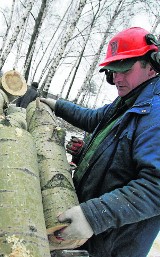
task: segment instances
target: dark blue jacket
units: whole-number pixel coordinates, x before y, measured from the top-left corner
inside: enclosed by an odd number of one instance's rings
[[[157,77],[148,82],[148,84],[142,91],[136,100],[134,104],[116,123],[109,134],[101,144],[96,151],[90,162],[86,166],[85,173],[81,181],[75,183],[78,196],[84,213],[94,232],[94,236],[81,248],[87,249],[92,257],[146,257],[153,242],[160,229],[160,79]],[[56,115],[61,117],[76,126],[87,131],[96,133],[104,124],[108,114],[112,107],[112,104],[95,110],[80,107],[68,102],[59,99],[56,104]]]
[[[30,102],[35,101],[38,96],[37,88],[36,88],[33,86],[32,86],[28,88],[26,93],[22,96],[17,99],[16,104],[17,107],[27,108],[27,106],[28,106]]]

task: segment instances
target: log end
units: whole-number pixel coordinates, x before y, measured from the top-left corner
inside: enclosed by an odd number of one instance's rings
[[[21,96],[25,94],[27,90],[27,85],[25,80],[22,75],[18,72],[14,70],[12,70],[3,74],[2,78],[1,79],[1,84],[4,90],[10,94],[16,96]]]

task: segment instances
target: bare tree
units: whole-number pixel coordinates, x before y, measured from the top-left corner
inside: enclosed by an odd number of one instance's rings
[[[42,90],[44,91],[44,95],[46,95],[48,92],[52,78],[54,75],[57,67],[61,59],[67,44],[71,38],[73,34],[74,30],[79,19],[83,9],[85,5],[87,0],[80,0],[79,5],[76,11],[75,10],[75,15],[71,21],[71,22],[68,26],[68,28],[61,42],[61,44],[54,59],[53,58],[52,64],[47,74],[41,87],[41,92]]]
[[[58,83],[62,82],[62,86],[57,87],[60,92],[56,93],[61,96],[64,90],[67,99],[72,98],[74,93],[80,88],[74,101],[84,105],[84,99],[87,99],[92,81],[94,80],[97,85],[101,83],[100,76],[96,75],[97,64],[104,53],[104,45],[106,45],[112,35],[129,25],[129,19],[139,10],[144,12],[148,11],[151,21],[152,29],[151,33],[158,33],[159,23],[159,19],[158,2],[149,0],[99,0],[95,1],[91,0],[66,0],[64,9],[56,9],[59,4],[62,0],[57,1],[53,0],[27,0],[17,1],[13,0],[9,15],[6,14],[6,10],[1,9],[5,16],[7,27],[6,32],[0,30],[1,48],[0,69],[5,65],[13,63],[13,68],[24,70],[25,76],[28,81],[37,80],[41,86],[41,92],[43,89],[46,96],[50,86],[50,93],[52,90],[51,86],[56,80],[59,70],[62,75]],[[15,26],[17,18],[16,15],[17,10],[19,16],[18,25]],[[25,10],[24,14],[21,17],[21,10]],[[47,8],[48,4],[52,8]],[[95,97],[91,93],[91,97]],[[35,21],[33,24],[33,17]]]
[[[95,100],[92,107],[93,108],[97,107],[96,106],[97,101],[98,99],[103,86],[103,82],[105,81],[105,76],[104,76],[102,81],[98,89],[98,92],[97,92]]]
[[[85,94],[87,91],[87,86],[90,82],[100,57],[100,55],[104,46],[106,42],[106,39],[109,35],[110,37],[110,30],[117,17],[121,11],[122,5],[124,1],[125,0],[119,0],[119,1],[116,7],[115,6],[115,10],[111,19],[104,34],[102,41],[96,54],[91,65],[83,82],[82,86],[78,92],[76,97],[74,101],[76,104],[79,98],[83,91],[83,96],[80,102],[80,104],[83,104],[83,99],[84,101]]]
[[[97,15],[100,9],[100,0],[98,3],[98,7],[95,14],[94,13],[93,11],[93,17],[90,25],[89,30],[87,33],[87,37],[84,40],[83,46],[77,62],[77,64],[75,68],[75,71],[73,75],[72,79],[70,83],[69,88],[68,90],[65,98],[68,99],[69,94],[73,85],[75,77],[76,77],[77,72],[82,60],[85,49],[88,41],[90,37],[91,32],[93,28],[94,24],[96,20]]]
[[[1,70],[11,50],[13,46],[16,41],[17,38],[20,31],[24,26],[27,18],[31,10],[34,3],[34,0],[29,0],[31,1],[28,1],[26,6],[25,11],[21,18],[20,19],[20,20],[14,29],[14,31],[8,43],[5,48],[5,49],[2,53],[0,59],[0,70]]]
[[[3,35],[3,40],[2,45],[0,49],[0,56],[2,54],[2,50],[6,47],[5,46],[7,39],[9,31],[10,30],[13,16],[14,8],[15,4],[15,0],[13,0],[11,9],[10,16],[8,21],[8,23],[6,19],[6,23],[7,27],[4,37]]]
[[[32,58],[35,48],[36,43],[39,33],[41,27],[46,15],[48,4],[48,0],[42,0],[38,15],[36,19],[35,20],[35,24],[32,35],[31,36],[30,43],[28,49],[28,53],[27,51],[26,57],[24,69],[24,75],[27,82],[29,74],[29,73],[31,65]]]
[[[160,16],[156,17],[156,19],[152,27],[151,33],[154,34],[155,33],[157,28],[160,24]]]
[[[45,56],[51,44],[52,44],[53,44],[51,50],[50,52],[52,52],[55,46],[55,42],[54,45],[53,43],[55,36],[59,29],[63,21],[67,15],[69,11],[70,7],[72,3],[71,1],[71,3],[67,8],[64,14],[57,25],[57,26],[51,37],[51,38],[47,44],[43,51],[43,55],[42,56],[36,65],[35,70],[33,76],[34,79],[36,72],[38,69],[40,65],[44,59]],[[46,62],[46,66],[44,66],[44,67],[39,78],[39,84],[42,79],[48,66],[47,64],[49,63],[50,57],[51,56],[49,56]],[[56,40],[55,40],[56,42],[58,41]],[[38,56],[38,51],[37,54]]]

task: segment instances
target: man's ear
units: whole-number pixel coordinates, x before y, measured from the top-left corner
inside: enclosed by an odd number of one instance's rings
[[[148,75],[149,77],[150,78],[156,75],[157,73],[150,64]]]

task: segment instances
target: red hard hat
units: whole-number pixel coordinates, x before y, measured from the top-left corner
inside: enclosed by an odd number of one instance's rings
[[[142,28],[138,27],[131,27],[133,28],[126,29],[121,32],[120,32],[110,40],[107,51],[105,59],[101,64],[100,62],[100,66],[105,66],[109,64],[111,62],[124,59],[141,56],[145,55],[148,51],[158,51],[158,47],[156,45],[152,44],[147,44],[146,37],[149,33],[148,31]]]

